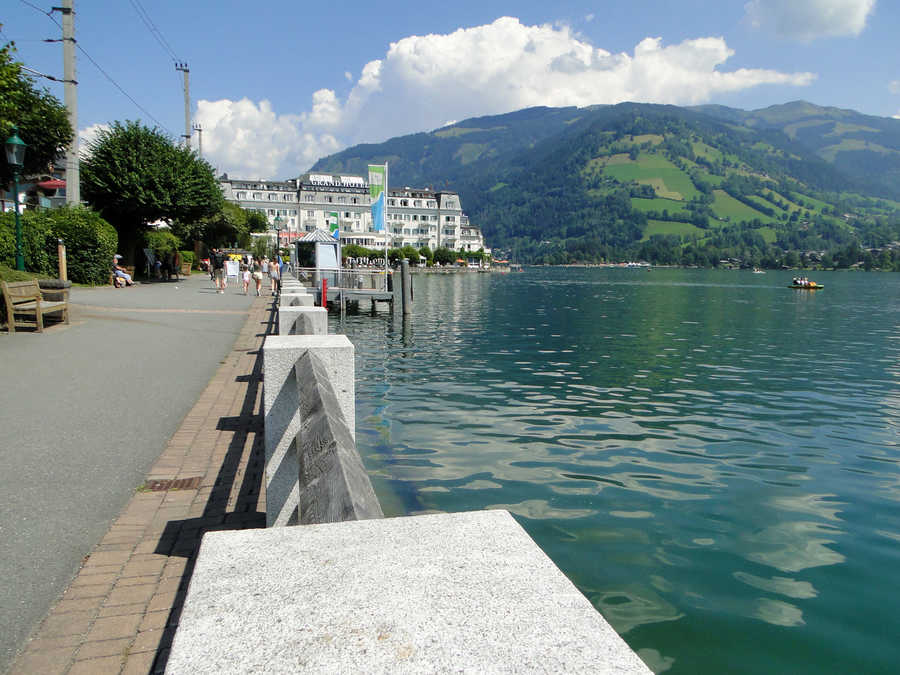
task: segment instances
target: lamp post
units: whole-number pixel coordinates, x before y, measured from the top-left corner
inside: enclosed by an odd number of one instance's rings
[[[27,146],[17,135],[17,128],[13,127],[11,137],[6,140],[5,145],[7,162],[12,170],[13,176],[16,241],[16,269],[24,272],[24,252],[22,236],[22,231],[19,212],[18,183],[19,174],[24,164],[25,151]]]
[[[276,256],[280,256],[280,233],[283,228],[283,222],[280,216],[276,215],[274,219],[274,228],[276,232]]]

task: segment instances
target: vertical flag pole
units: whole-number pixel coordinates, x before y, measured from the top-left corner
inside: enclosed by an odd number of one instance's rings
[[[387,225],[387,208],[389,192],[388,185],[388,163],[385,161],[384,168],[384,210],[383,215],[385,239],[385,250],[384,254],[385,266],[385,291],[388,291],[388,247],[389,231]]]

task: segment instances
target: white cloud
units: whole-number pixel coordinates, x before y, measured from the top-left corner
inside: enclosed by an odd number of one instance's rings
[[[900,94],[900,80],[894,80],[889,83],[888,87],[889,91],[893,94]]]
[[[334,96],[314,94],[313,111],[308,115],[277,115],[268,100],[264,100],[257,104],[245,98],[238,101],[223,100],[215,101],[199,100],[195,119],[203,126],[203,155],[220,171],[234,172],[245,178],[273,178],[294,176],[321,156],[337,151],[341,146],[335,137],[324,131],[314,134],[305,130],[305,119],[322,115]]]
[[[681,104],[705,103],[718,94],[738,91],[762,84],[805,86],[816,77],[811,73],[793,73],[745,68],[729,71],[721,69],[733,53],[722,37],[703,37],[665,46],[661,38],[645,38],[631,52],[614,54],[592,46],[565,26],[524,26],[515,18],[503,17],[490,24],[439,35],[411,36],[392,43],[383,58],[368,62],[347,97],[341,100],[330,88],[314,92],[310,110],[298,115],[276,115],[268,101],[200,101],[197,118],[204,126],[204,152],[218,168],[249,178],[297,175],[320,156],[359,142],[378,142],[397,135],[438,128],[448,120],[508,112],[531,106],[581,106],[628,101]]]
[[[588,22],[592,22],[594,19],[596,14],[590,13],[585,16],[585,21]]]
[[[876,0],[751,0],[745,4],[746,17],[754,27],[774,32],[779,37],[807,42],[821,37],[858,36],[865,27],[868,18],[875,8]]]

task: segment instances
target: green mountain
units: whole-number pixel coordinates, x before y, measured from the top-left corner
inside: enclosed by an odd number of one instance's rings
[[[802,101],[798,101],[749,112],[714,106],[701,106],[693,109],[709,115],[757,129],[777,129],[817,154],[848,176],[863,184],[868,192],[895,199],[900,199],[900,120],[865,115],[852,110],[818,106]]]
[[[775,266],[799,261],[891,266],[895,255],[889,244],[900,239],[900,201],[900,182],[891,179],[895,155],[900,158],[900,121],[798,103],[750,112],[714,106],[695,108],[628,103],[584,108],[532,108],[508,114],[471,119],[435,131],[396,138],[380,144],[357,146],[318,161],[313,170],[363,173],[368,163],[390,162],[390,184],[456,189],[473,223],[481,226],[487,241],[523,261],[582,262],[640,257],[657,263],[716,264],[723,258],[735,258],[746,264]],[[871,166],[875,159],[886,163],[874,181]]]

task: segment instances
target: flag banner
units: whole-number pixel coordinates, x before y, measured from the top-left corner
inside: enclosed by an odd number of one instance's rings
[[[371,207],[374,230],[379,232],[385,230],[385,191],[386,165],[368,165],[368,171],[370,196],[372,199],[372,205]]]
[[[335,239],[339,238],[339,214],[336,212],[330,212],[326,214],[326,222],[328,223],[330,232]]]
[[[383,190],[371,206],[371,208],[373,225],[376,232],[384,231],[385,227],[385,196]]]

